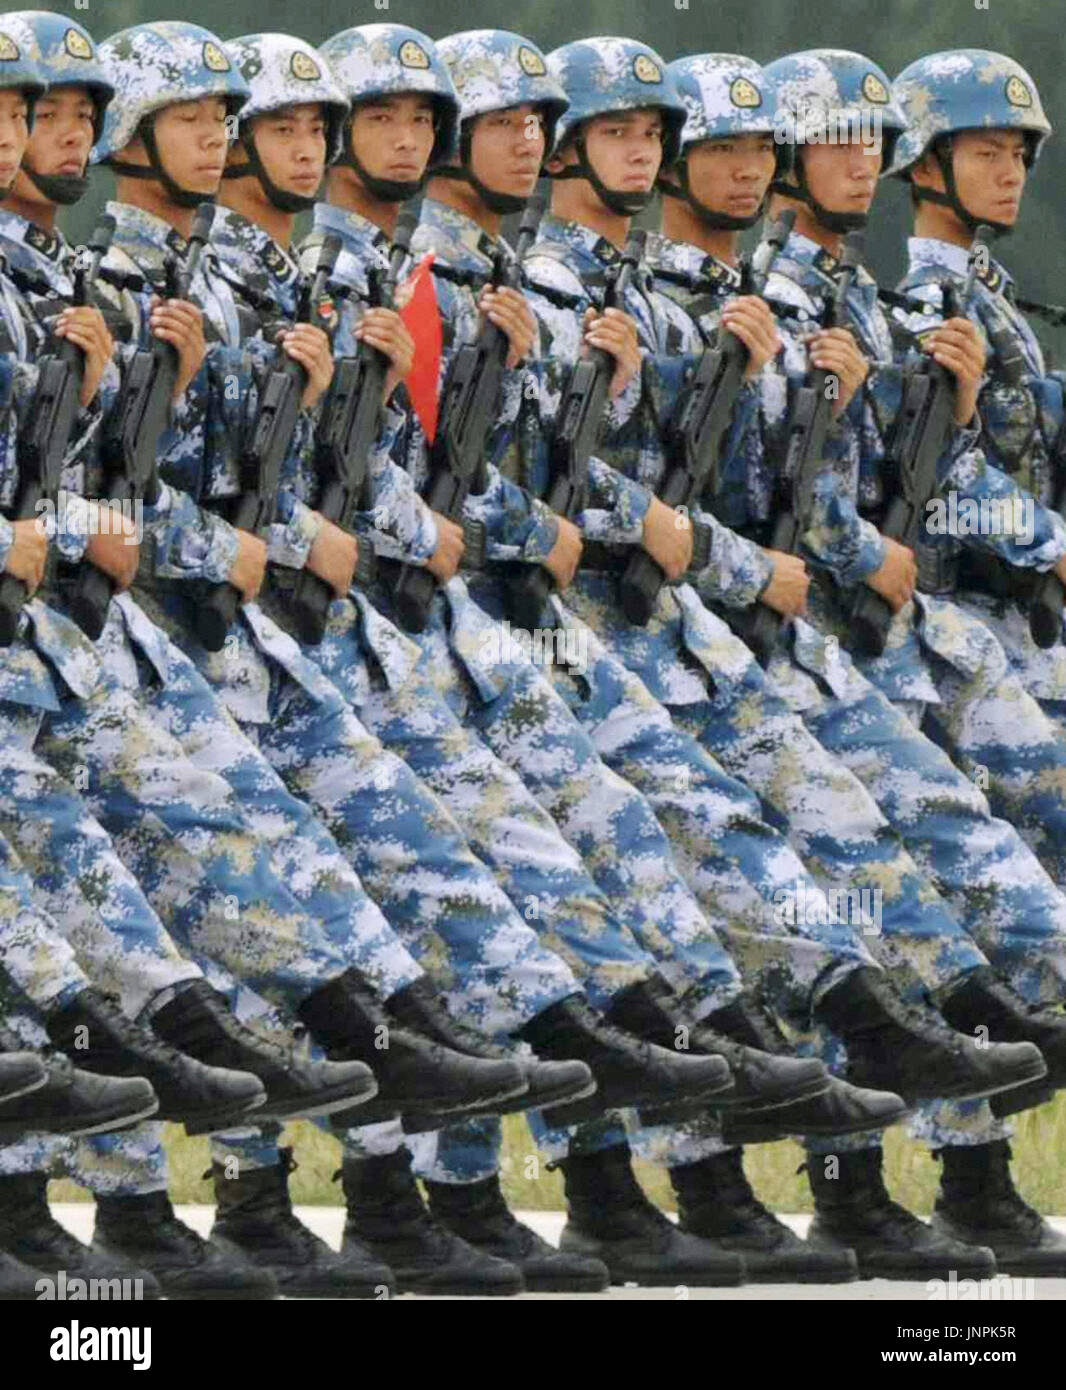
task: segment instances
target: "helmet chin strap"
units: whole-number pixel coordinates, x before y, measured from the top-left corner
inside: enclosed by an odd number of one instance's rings
[[[46,175],[38,172],[24,159],[21,165],[21,169],[42,195],[52,203],[62,206],[70,206],[76,204],[88,190],[90,181],[87,175]]]
[[[140,132],[149,160],[149,166],[131,164],[114,158],[108,161],[112,170],[125,177],[160,182],[173,202],[183,208],[196,208],[203,202],[213,202],[216,195],[207,195],[183,188],[174,181],[161,162],[155,135],[153,118],[149,115],[141,123]]]
[[[588,158],[584,135],[580,132],[574,139],[573,144],[578,156],[577,164],[565,166],[551,177],[556,181],[577,180],[587,180],[605,206],[618,216],[631,217],[644,210],[652,200],[654,190],[643,192],[624,192],[608,188],[601,180]]]
[[[462,128],[460,138],[460,165],[440,165],[432,168],[432,176],[466,183],[473,188],[487,209],[498,216],[506,216],[523,212],[529,198],[495,190],[486,185],[473,171],[470,160],[471,148],[471,133],[469,128]]]
[[[978,226],[983,224],[989,227],[996,238],[1007,237],[1013,230],[1012,225],[994,221],[988,217],[977,217],[966,208],[958,193],[953,166],[953,144],[948,138],[942,144],[939,140],[934,146],[932,152],[941,171],[945,186],[945,192],[917,185],[911,179],[911,185],[915,199],[950,208],[969,230],[973,234]]]
[[[799,150],[793,147],[792,169],[797,179],[797,183],[790,183],[776,176],[771,184],[771,191],[802,202],[809,207],[821,225],[831,232],[843,235],[866,227],[869,213],[850,213],[831,210],[815,199],[808,185]]]
[[[692,192],[688,178],[687,161],[682,157],[675,166],[679,181],[679,185],[661,178],[657,182],[657,187],[663,196],[685,202],[708,229],[726,231],[742,231],[750,229],[762,218],[765,207],[765,197],[751,216],[737,217],[718,212],[696,197]]]
[[[317,201],[317,197],[294,193],[280,188],[270,177],[262,163],[250,131],[246,130],[241,133],[241,141],[248,155],[248,161],[240,165],[228,165],[223,172],[223,180],[230,180],[253,176],[257,178],[269,202],[279,211],[290,215],[311,209]]]

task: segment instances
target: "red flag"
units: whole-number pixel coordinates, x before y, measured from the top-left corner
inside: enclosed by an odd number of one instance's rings
[[[424,257],[398,292],[397,301],[403,305],[398,312],[415,342],[414,364],[405,381],[411,401],[428,441],[433,442],[437,431],[439,408],[439,378],[442,356],[442,321],[431,267],[434,257],[432,252]]]

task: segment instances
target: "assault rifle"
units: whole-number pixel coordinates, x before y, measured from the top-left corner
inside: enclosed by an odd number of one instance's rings
[[[429,479],[422,495],[431,509],[460,525],[466,496],[483,492],[487,486],[487,471],[484,458],[489,431],[497,415],[509,346],[507,334],[487,320],[474,343],[463,345],[453,357],[443,391],[440,426],[433,445]],[[423,631],[436,589],[436,579],[427,568],[404,564],[400,569],[393,595],[400,623],[413,633]],[[522,261],[533,243],[543,211],[543,203],[535,202],[526,207],[510,262],[500,247],[496,251],[490,284],[495,288],[517,288],[520,283]],[[471,535],[468,544],[479,541],[479,535]]]
[[[824,369],[812,368],[797,392],[790,415],[785,458],[781,476],[791,480],[790,496],[774,527],[770,548],[787,553],[797,553],[810,507],[815,481],[823,466],[826,434],[831,420],[835,377]],[[766,666],[777,644],[784,617],[759,600],[729,622]],[[845,238],[835,292],[827,302],[822,321],[822,328],[840,327],[847,323],[846,297],[861,265],[865,240],[862,231],[851,231]]]
[[[927,355],[907,379],[894,434],[892,452],[897,489],[888,506],[880,533],[912,549],[918,542],[929,502],[939,491],[938,465],[955,427],[956,379],[947,369]],[[849,630],[854,646],[865,655],[878,656],[883,653],[894,614],[886,599],[863,584],[855,598],[850,617]],[[960,298],[952,285],[944,285],[944,319],[967,314],[981,261],[993,232],[984,224],[977,227],[971,246],[968,273]]]
[[[38,381],[26,427],[20,434],[18,447],[19,489],[10,520],[25,520],[38,515],[42,503],[54,502],[59,489],[63,462],[79,407],[85,367],[84,351],[68,340],[63,340],[54,352],[42,358],[38,365]],[[78,252],[75,266],[72,302],[76,306],[85,305],[115,230],[115,219],[108,214],[101,217],[86,248]],[[9,572],[0,576],[0,646],[9,647],[16,634],[20,611],[28,595],[26,585]]]
[[[129,362],[101,446],[106,496],[125,511],[139,500],[151,505],[158,499],[157,444],[167,426],[180,363],[177,351],[172,345],[156,339],[150,348],[137,351]],[[93,642],[98,639],[103,629],[114,590],[112,578],[86,560],[82,562],[67,600],[71,615]],[[188,241],[185,259],[180,267],[172,256],[166,264],[166,298],[186,299],[211,229],[215,213],[214,204],[202,203],[197,210]]]
[[[668,436],[668,465],[658,499],[671,508],[688,507],[701,498],[714,498],[721,452],[748,364],[749,352],[737,336],[720,326],[714,346],[705,349],[692,379],[679,400],[677,413]],[[650,554],[640,549],[630,557],[620,583],[620,601],[628,621],[640,626],[647,625],[666,577]],[[775,258],[787,241],[796,216],[789,210],[769,225],[744,274],[742,293],[761,294]]]
[[[602,349],[594,348],[576,362],[563,393],[550,446],[550,482],[546,502],[553,512],[570,520],[587,506],[588,465],[601,429],[611,381],[617,366],[616,358]],[[511,621],[528,630],[535,628],[554,586],[554,578],[543,565],[516,564],[507,584],[507,600]],[[609,272],[602,308],[620,307],[643,257],[647,232],[635,228],[630,234],[620,260]]]
[[[242,452],[240,471],[243,490],[234,500],[229,520],[236,529],[260,536],[273,519],[282,466],[291,446],[301,409],[301,399],[308,383],[308,371],[279,347],[276,360],[260,391],[258,409],[247,447]],[[195,630],[207,651],[220,651],[243,599],[239,588],[226,581],[213,587],[195,613]],[[331,234],[323,242],[313,281],[302,289],[295,322],[309,323],[333,314],[328,284],[341,248],[340,238]]]
[[[354,355],[337,360],[330,390],[316,434],[315,473],[324,485],[318,509],[325,518],[351,534],[356,513],[366,508],[368,459],[380,430],[383,390],[389,367],[387,356],[365,343],[360,343]],[[303,642],[317,646],[322,640],[334,591],[324,580],[305,568],[298,576],[289,603],[294,628]],[[418,220],[416,212],[404,209],[397,221],[386,274],[371,272],[369,304],[392,309],[396,287]],[[374,572],[373,542],[360,538],[358,577],[363,584],[370,582]]]

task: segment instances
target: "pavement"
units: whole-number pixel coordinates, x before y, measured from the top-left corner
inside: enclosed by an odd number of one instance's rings
[[[657,1288],[613,1287],[604,1294],[572,1295],[522,1294],[524,1300],[554,1301],[576,1298],[601,1301],[860,1301],[931,1301],[935,1298],[998,1302],[1066,1300],[1066,1279],[1012,1279],[1000,1276],[995,1280],[981,1281],[982,1287],[973,1291],[964,1287],[967,1281],[961,1281],[956,1292],[939,1282],[898,1282],[879,1279],[832,1285],[800,1284],[752,1285],[729,1289],[689,1289],[682,1286]],[[296,1206],[297,1217],[335,1249],[339,1248],[344,1220],[344,1208],[331,1206]],[[54,1214],[74,1235],[85,1242],[91,1238],[94,1206],[91,1202],[51,1204]],[[551,1243],[556,1245],[565,1220],[564,1212],[548,1211],[519,1212],[515,1214]],[[176,1208],[178,1216],[205,1237],[209,1232],[215,1212],[212,1205],[183,1205]],[[805,1235],[811,1218],[807,1215],[781,1215],[799,1236]],[[1066,1236],[1066,1217],[1051,1218],[1051,1225]],[[415,1301],[409,1295],[401,1301]]]

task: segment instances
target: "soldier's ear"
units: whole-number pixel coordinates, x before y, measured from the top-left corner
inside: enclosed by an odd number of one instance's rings
[[[945,191],[943,174],[938,161],[931,150],[927,150],[909,171],[911,182],[919,187],[930,188],[940,191]]]

